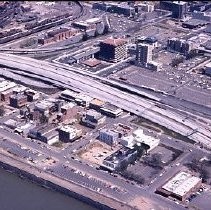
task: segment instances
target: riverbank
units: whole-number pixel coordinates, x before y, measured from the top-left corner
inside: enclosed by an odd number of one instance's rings
[[[105,210],[117,209],[126,210],[132,210],[133,208],[111,198],[106,197],[100,194],[96,194],[96,193],[90,190],[69,182],[61,179],[43,171],[41,171],[36,168],[18,160],[10,156],[6,156],[5,154],[0,154],[0,167],[1,167],[9,171],[29,180],[37,184],[54,190],[62,193],[85,203],[98,209]]]
[[[4,169],[0,168],[0,184],[1,188],[0,195],[1,210],[25,210],[23,209],[32,210],[47,210],[45,209],[56,210],[99,210],[91,206],[73,198],[56,191],[49,189],[47,189],[24,178],[22,178]]]

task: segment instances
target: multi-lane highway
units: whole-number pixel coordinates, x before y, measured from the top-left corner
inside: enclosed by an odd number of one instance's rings
[[[210,127],[196,119],[187,118],[185,114],[179,110],[176,110],[171,107],[165,106],[159,106],[159,102],[156,102],[152,100],[148,100],[123,91],[117,89],[108,85],[104,84],[89,77],[75,73],[73,68],[65,69],[62,64],[53,65],[49,62],[43,61],[38,61],[34,59],[14,55],[4,54],[0,54],[0,64],[5,66],[10,67],[12,72],[21,73],[41,80],[50,82],[58,86],[71,89],[73,88],[97,98],[107,101],[123,109],[161,125],[176,132],[188,137],[193,140],[197,142],[199,141],[203,143],[208,146],[211,146],[211,138],[210,140],[211,132]]]

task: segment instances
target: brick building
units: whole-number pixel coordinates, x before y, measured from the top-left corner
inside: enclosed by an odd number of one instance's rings
[[[19,108],[25,105],[26,105],[27,101],[27,96],[22,94],[16,94],[18,95],[14,95],[10,96],[10,106],[11,106],[15,108]]]
[[[114,63],[127,58],[127,50],[126,46],[127,42],[125,39],[119,38],[113,38],[112,37],[105,39],[106,40],[100,42],[100,50],[99,57],[104,60],[112,62],[114,62]]]
[[[75,35],[80,31],[79,29],[71,28],[70,29],[64,28],[59,28],[61,29],[54,30],[49,32],[43,37],[39,39],[38,38],[38,43],[43,44],[48,44],[53,42],[62,41],[66,39],[70,38]]]

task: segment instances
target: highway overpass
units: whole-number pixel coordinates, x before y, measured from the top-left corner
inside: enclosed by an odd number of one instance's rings
[[[41,61],[26,57],[8,54],[0,54],[0,65],[3,66],[9,67],[11,72],[26,75],[45,81],[49,82],[57,86],[80,91],[90,95],[90,96],[98,98],[109,102],[121,108],[165,127],[190,138],[191,139],[197,142],[200,142],[211,148],[211,131],[209,127],[199,121],[195,119],[187,118],[187,115],[180,111],[167,106],[159,106],[159,101],[150,100],[125,92],[95,80],[92,78],[76,73],[74,68],[65,69],[62,64],[57,64],[56,66],[49,62],[45,61]],[[0,71],[5,71],[3,67]]]

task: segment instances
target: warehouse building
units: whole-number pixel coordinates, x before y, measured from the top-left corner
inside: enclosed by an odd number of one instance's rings
[[[95,47],[91,46],[91,47],[84,48],[83,50],[80,50],[75,53],[76,54],[71,55],[71,56],[68,62],[69,64],[72,63],[79,63],[80,61],[84,61],[91,58],[95,58],[96,56],[100,51],[100,47]]]
[[[58,132],[54,129],[56,129],[54,125],[50,125],[46,126],[40,125],[41,126],[37,126],[32,129],[29,130],[28,136],[32,138],[34,138],[46,143],[53,138],[58,135]]]
[[[78,93],[75,92],[70,90],[66,90],[62,91],[59,97],[62,99],[66,100],[67,101],[74,101]]]
[[[13,129],[17,128],[18,124],[19,124],[17,120],[11,119],[9,119],[3,123],[4,125],[12,129]]]
[[[68,39],[80,32],[80,30],[79,29],[71,28],[70,29],[64,28],[59,28],[61,29],[57,29],[49,32],[45,35],[42,37],[38,39],[38,43],[41,44],[48,44],[53,42],[62,41],[66,39]]]
[[[181,171],[172,178],[165,184],[162,187],[157,189],[156,192],[166,197],[172,197],[182,201],[186,200],[192,193],[194,193],[201,187],[202,181],[200,178],[196,177],[189,173]]]
[[[119,38],[113,38],[112,37],[105,39],[106,40],[100,42],[100,47],[99,58],[110,62],[114,62],[114,63],[118,62],[127,58],[127,49],[126,44],[127,46],[127,42],[125,39]]]
[[[0,82],[0,93],[7,90],[17,87],[17,84],[16,83],[4,80]]]
[[[96,18],[91,18],[83,21],[79,21],[72,23],[73,27],[77,28],[85,32],[85,37],[87,38],[92,37],[97,35],[101,35],[106,32],[109,26],[109,24],[106,24],[107,21],[104,21],[103,18],[94,17]]]

